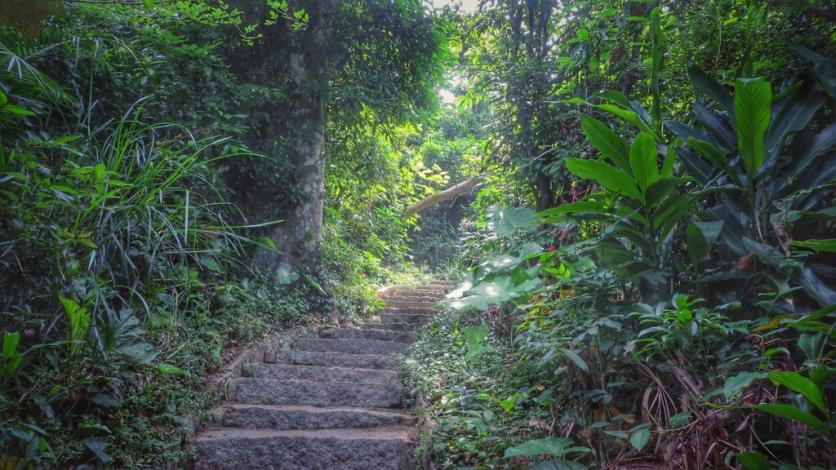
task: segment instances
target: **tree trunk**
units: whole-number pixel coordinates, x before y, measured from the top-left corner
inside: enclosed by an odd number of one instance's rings
[[[325,101],[327,96],[328,72],[327,49],[332,36],[332,21],[336,0],[318,0],[309,2],[306,7],[310,19],[306,29],[295,42],[288,64],[292,81],[291,102],[291,131],[286,146],[289,158],[294,165],[294,178],[299,195],[293,207],[283,218],[283,222],[275,227],[269,235],[281,253],[261,249],[257,252],[254,260],[256,265],[271,272],[283,265],[297,269],[304,265],[312,267],[318,265],[323,215],[325,154]]]

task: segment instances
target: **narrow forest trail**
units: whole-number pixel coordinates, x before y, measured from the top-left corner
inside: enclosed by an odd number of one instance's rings
[[[415,419],[402,409],[404,391],[395,370],[395,354],[404,350],[413,339],[413,331],[436,312],[434,306],[450,288],[450,283],[435,281],[416,287],[392,287],[380,294],[385,302],[385,310],[372,322],[355,327],[328,328],[319,331],[319,337],[297,339],[289,349],[244,368],[245,376],[231,380],[227,394],[229,401],[222,404],[216,412],[216,424],[197,436],[198,469],[408,469],[414,467]]]

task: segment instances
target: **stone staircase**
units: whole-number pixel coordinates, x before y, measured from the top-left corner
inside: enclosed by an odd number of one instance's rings
[[[394,354],[404,350],[412,339],[412,331],[436,312],[434,305],[452,286],[450,282],[434,281],[415,288],[394,286],[379,294],[387,306],[375,321],[355,327],[340,327],[320,330],[319,337],[297,339],[288,350],[265,355],[264,361],[244,366],[242,376],[230,380],[227,386],[227,401],[214,411],[215,423],[197,436],[197,469],[307,469],[364,470],[409,469],[414,467],[414,417],[401,410],[403,391],[396,374]]]

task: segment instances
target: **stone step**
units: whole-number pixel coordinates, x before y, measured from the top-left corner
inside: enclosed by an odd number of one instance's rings
[[[425,300],[437,300],[445,297],[447,293],[445,290],[435,289],[437,290],[425,289],[411,289],[407,290],[391,290],[383,293],[380,297],[385,300],[390,299],[398,299],[419,297]]]
[[[398,322],[383,323],[382,319],[378,316],[377,321],[367,323],[360,326],[364,329],[386,329],[398,331],[406,333],[413,331],[417,325],[412,323]]]
[[[433,315],[423,314],[406,314],[384,313],[379,315],[382,324],[388,327],[389,325],[394,324],[406,323],[412,325],[416,325],[425,323],[434,316]]]
[[[195,469],[200,470],[243,469],[280,469],[401,470],[413,468],[414,437],[411,428],[397,426],[392,427],[361,429],[296,430],[292,431],[240,429],[223,428],[208,431],[196,438],[198,460]]]
[[[440,312],[440,310],[436,308],[408,308],[386,307],[382,313],[401,314],[422,314],[431,315],[436,314]]]
[[[274,358],[274,363],[282,363],[327,366],[381,369],[393,369],[395,366],[395,361],[390,355],[372,354],[351,354],[328,352],[300,351],[299,350],[288,350],[284,351],[279,351]]]
[[[394,371],[386,369],[372,369],[341,367],[308,365],[288,364],[249,364],[244,368],[245,376],[249,377],[282,380],[307,380],[329,382],[373,383],[388,384],[398,384],[398,376]]]
[[[437,308],[437,302],[433,301],[414,301],[402,300],[395,298],[396,299],[385,300],[385,308]]]
[[[332,331],[331,337],[337,339],[370,339],[386,341],[395,341],[405,343],[410,342],[414,340],[413,335],[407,332],[388,329],[379,326],[379,328],[372,328],[368,329],[358,328],[339,328]]]
[[[447,294],[447,289],[443,288],[419,287],[395,287],[383,292],[390,297],[401,295],[414,295],[437,296],[443,296]]]
[[[293,350],[321,352],[336,352],[350,354],[389,354],[399,352],[406,348],[408,344],[399,342],[364,339],[324,339],[305,338],[294,341]]]
[[[252,378],[237,378],[231,380],[226,390],[232,401],[241,403],[275,405],[294,404],[318,406],[352,406],[359,407],[392,408],[400,406],[403,390],[399,384],[375,384],[340,382],[326,382],[306,380],[283,380]]]
[[[218,409],[215,414],[218,418],[218,424],[225,427],[254,428],[285,430],[300,430],[354,428],[364,428],[395,425],[410,426],[415,425],[415,417],[405,413],[391,411],[349,407],[319,407],[300,405],[263,405],[229,404]]]

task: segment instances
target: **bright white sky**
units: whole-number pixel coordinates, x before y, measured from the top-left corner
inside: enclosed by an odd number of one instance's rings
[[[478,9],[478,0],[431,0],[431,3],[436,7],[441,7],[447,5],[451,5],[460,4],[462,8],[462,11],[467,13],[475,11]]]

